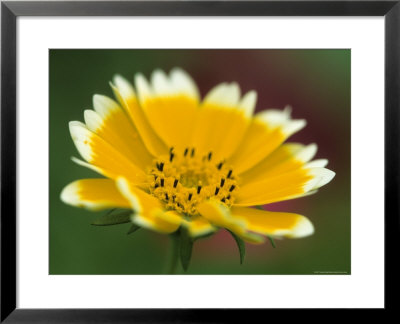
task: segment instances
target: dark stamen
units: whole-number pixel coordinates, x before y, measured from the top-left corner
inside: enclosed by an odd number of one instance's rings
[[[163,171],[164,164],[162,161],[161,163],[156,165],[158,170],[161,171]]]
[[[176,196],[174,194],[172,197],[173,202],[175,202],[175,200]]]
[[[188,198],[189,202],[190,201],[192,197],[192,193],[189,193]]]
[[[198,186],[197,190],[197,194],[199,194],[202,188],[201,186]]]
[[[168,194],[166,192],[165,194],[166,200],[169,200]]]
[[[215,194],[216,196],[218,193],[220,188],[218,187],[216,187]]]
[[[171,163],[174,157],[174,153],[171,152],[170,154],[170,158],[169,160]]]
[[[175,179],[174,182],[173,187],[176,188],[178,183],[178,179]]]
[[[183,207],[178,201],[177,206],[182,208],[183,208]]]
[[[229,170],[228,174],[227,175],[227,179],[228,177],[229,179],[232,174],[232,170]]]
[[[154,187],[155,189],[159,187],[159,184],[157,182]]]
[[[225,202],[225,198],[222,198],[221,201],[224,202]]]
[[[225,198],[229,200],[231,197],[230,193],[229,195]]]
[[[220,183],[220,187],[223,187],[225,182],[225,180],[226,179],[222,178]]]
[[[154,174],[154,177],[156,181],[158,177],[158,176]]]
[[[208,156],[208,160],[211,160],[212,156],[212,152],[209,152]]]
[[[171,147],[169,151],[171,154],[173,152],[174,148],[175,147]]]
[[[235,189],[235,185],[231,185],[230,189],[228,190],[231,192]]]
[[[218,169],[220,170],[222,168],[223,162],[220,162],[217,166]]]
[[[186,156],[188,153],[189,149],[187,147],[184,152],[184,156]]]
[[[194,157],[195,152],[195,148],[192,148],[191,153],[191,157]]]
[[[164,187],[164,179],[161,179],[160,182],[161,187]]]

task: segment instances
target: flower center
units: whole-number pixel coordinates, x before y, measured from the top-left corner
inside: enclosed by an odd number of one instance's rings
[[[171,148],[169,155],[163,156],[155,160],[154,164],[149,173],[150,193],[165,203],[166,208],[178,211],[187,215],[194,215],[198,214],[196,207],[198,204],[209,198],[215,198],[228,206],[232,205],[235,193],[237,189],[237,178],[233,172],[233,170],[222,161],[214,161],[212,152],[202,156],[196,154],[195,148],[187,148],[183,151],[179,152]]]

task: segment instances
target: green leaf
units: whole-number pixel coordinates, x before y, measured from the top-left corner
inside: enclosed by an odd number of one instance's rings
[[[177,269],[180,253],[180,235],[179,230],[169,235],[170,236],[171,244],[169,254],[169,261],[167,265],[167,274],[175,274],[177,273]]]
[[[187,230],[181,227],[180,232],[181,233],[180,240],[180,255],[182,266],[186,272],[188,268],[190,263],[192,252],[193,245],[193,241],[189,234]]]
[[[130,221],[130,217],[132,214],[132,210],[127,210],[115,209],[113,210],[99,218],[93,222],[92,221],[92,225],[101,226],[115,225],[118,224],[129,223]]]
[[[271,236],[267,236],[267,237],[269,240],[273,248],[277,248],[276,247],[274,240]]]
[[[135,232],[139,229],[141,228],[141,227],[135,224],[132,224],[128,232],[127,231],[127,235],[131,234]]]
[[[243,240],[235,234],[229,230],[227,230],[232,236],[234,238],[239,250],[240,258],[240,264],[243,264],[246,251],[245,250],[245,244]]]

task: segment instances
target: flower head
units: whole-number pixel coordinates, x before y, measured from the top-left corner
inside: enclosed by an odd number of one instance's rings
[[[77,149],[84,160],[73,158],[75,162],[98,172],[103,178],[78,180],[65,187],[60,196],[65,203],[94,210],[122,208],[131,210],[131,222],[139,226],[164,233],[172,233],[184,227],[193,239],[214,232],[224,227],[246,242],[261,243],[268,236],[296,238],[313,234],[313,226],[307,218],[298,214],[261,210],[253,207],[305,196],[314,193],[334,177],[334,172],[325,168],[327,160],[312,160],[317,150],[316,144],[306,145],[285,142],[291,135],[304,127],[305,120],[291,120],[289,107],[282,110],[267,110],[254,114],[256,102],[256,91],[251,91],[242,96],[237,83],[223,83],[214,87],[202,100],[196,85],[189,75],[177,67],[168,75],[159,70],[154,71],[149,83],[141,73],[135,76],[135,88],[121,76],[115,76],[111,85],[117,101],[97,94],[93,98],[93,110],[85,110],[84,115],[85,123],[70,121],[70,132]]]

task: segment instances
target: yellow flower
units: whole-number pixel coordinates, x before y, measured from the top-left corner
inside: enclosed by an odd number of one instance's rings
[[[183,226],[194,239],[224,227],[247,242],[262,243],[266,236],[297,238],[311,235],[314,231],[312,223],[305,217],[298,214],[260,210],[253,207],[305,196],[314,193],[334,177],[334,172],[325,168],[327,160],[312,160],[317,150],[316,144],[284,143],[288,137],[305,126],[305,120],[293,120],[290,116],[290,109],[278,110],[265,110],[254,115],[257,94],[253,90],[241,96],[239,86],[235,83],[223,83],[216,86],[201,100],[197,86],[188,74],[175,67],[168,76],[160,70],[153,71],[150,83],[140,74],[135,75],[135,88],[121,76],[115,76],[111,85],[118,102],[100,94],[93,97],[93,110],[84,110],[84,122],[70,121],[70,133],[78,151],[85,161],[73,158],[76,163],[96,171],[106,178],[78,180],[65,187],[61,194],[61,200],[68,204],[93,210],[116,208],[132,209],[131,221],[138,226],[164,233],[173,233]]]

